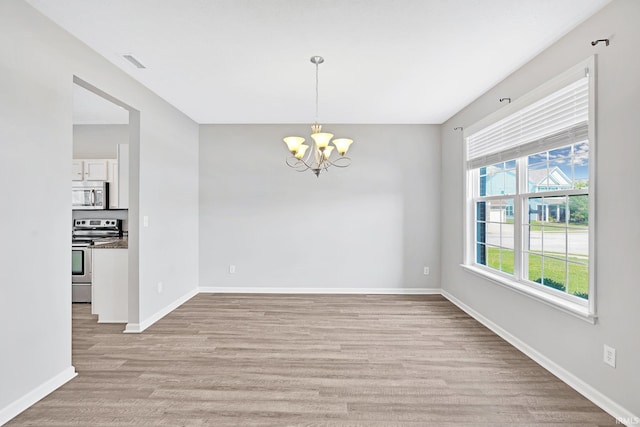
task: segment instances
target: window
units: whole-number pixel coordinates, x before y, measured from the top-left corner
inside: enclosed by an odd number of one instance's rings
[[[465,131],[467,154],[467,198],[465,266],[477,273],[588,319],[595,318],[593,259],[593,162],[594,142],[592,97],[594,60],[590,58]]]

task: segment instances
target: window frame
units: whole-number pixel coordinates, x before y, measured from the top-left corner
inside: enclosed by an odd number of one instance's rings
[[[463,130],[464,153],[463,158],[464,187],[463,262],[461,266],[468,271],[481,277],[533,298],[591,323],[595,323],[597,319],[596,302],[596,246],[595,242],[596,230],[596,130],[596,57],[591,56],[511,103],[469,127]],[[469,136],[521,110],[529,105],[570,84],[580,72],[587,73],[589,89],[588,113],[589,173],[589,189],[577,189],[551,190],[531,193],[527,185],[527,153],[516,158],[516,193],[482,196],[483,201],[511,198],[514,200],[514,273],[511,275],[490,267],[477,263],[476,252],[476,203],[480,197],[477,185],[479,181],[479,168],[469,166],[467,147]],[[565,295],[544,285],[533,282],[523,277],[523,267],[526,254],[523,247],[524,229],[524,213],[525,205],[531,197],[541,197],[580,195],[588,194],[589,205],[588,294],[587,300],[568,294]],[[512,160],[500,156],[498,151],[495,163]],[[554,149],[552,148],[541,148],[541,152]],[[555,148],[564,146],[558,143]]]

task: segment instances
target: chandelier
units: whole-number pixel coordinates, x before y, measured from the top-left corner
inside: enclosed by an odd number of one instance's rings
[[[344,138],[331,139],[335,136],[330,133],[322,132],[322,127],[318,122],[318,72],[319,64],[323,63],[324,59],[320,56],[314,56],[309,59],[316,66],[316,102],[315,119],[314,123],[311,127],[311,137],[314,142],[311,149],[309,145],[304,144],[306,138],[295,136],[288,136],[283,139],[289,150],[292,156],[286,159],[286,164],[300,172],[311,170],[318,178],[321,171],[326,170],[331,166],[342,167],[348,167],[351,163],[351,159],[345,155],[353,141],[352,139]],[[339,155],[332,158],[332,154],[335,150]]]

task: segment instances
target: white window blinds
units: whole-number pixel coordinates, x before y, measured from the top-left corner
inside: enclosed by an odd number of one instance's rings
[[[586,140],[588,136],[589,104],[589,79],[585,69],[576,80],[558,90],[467,136],[467,159],[469,168],[475,168],[564,145]]]

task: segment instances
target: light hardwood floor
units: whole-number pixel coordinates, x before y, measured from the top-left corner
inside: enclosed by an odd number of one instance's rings
[[[88,305],[73,305],[73,363],[80,375],[8,423],[9,426],[365,426],[616,426],[614,419],[511,346],[440,296],[340,295],[295,295],[199,294],[141,334],[122,334],[123,325],[96,324]]]

